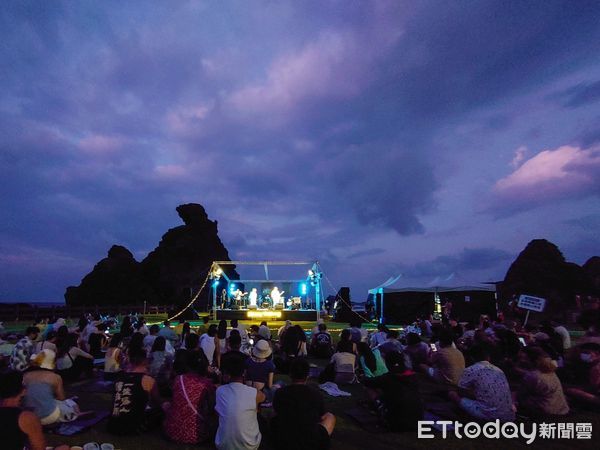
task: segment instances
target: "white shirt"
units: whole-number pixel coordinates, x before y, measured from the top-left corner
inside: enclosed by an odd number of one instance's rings
[[[220,386],[216,391],[216,405],[215,409],[219,415],[219,425],[215,439],[215,444],[218,450],[258,450],[262,437],[258,425],[256,400],[257,392],[255,388],[236,382]]]
[[[200,347],[203,351],[208,360],[209,364],[212,364],[216,347],[214,335],[213,338],[206,333],[201,336],[200,341]]]
[[[257,291],[252,290],[249,295],[249,304],[252,305],[257,305],[257,301],[258,297]]]
[[[556,332],[561,336],[564,350],[571,348],[571,342],[570,335],[568,331],[564,326],[561,325],[554,328],[555,332]]]

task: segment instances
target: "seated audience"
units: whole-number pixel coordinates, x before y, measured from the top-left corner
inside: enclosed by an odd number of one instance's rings
[[[182,363],[177,365],[176,374],[172,387],[173,396],[170,404],[166,404],[165,408],[166,416],[163,426],[165,433],[169,439],[175,442],[185,444],[198,444],[206,442],[213,438],[216,429],[217,421],[215,410],[215,386],[207,376],[208,365],[205,358],[199,358],[199,353],[187,350],[182,360],[181,355],[182,350],[178,350],[178,360]]]
[[[138,350],[129,353],[129,365],[126,371],[119,373],[116,378],[112,412],[107,425],[108,432],[118,435],[138,434],[159,425],[161,419],[160,404],[160,399],[155,379],[146,374],[147,370],[147,363],[146,352]]]
[[[406,367],[404,355],[393,351],[387,353],[385,360],[388,373],[372,378],[365,378],[363,381],[369,397],[375,404],[386,427],[395,432],[411,431],[416,430],[418,421],[423,419],[424,411],[417,384],[415,373]]]
[[[99,359],[104,358],[104,354],[103,350],[106,346],[107,342],[106,334],[105,333],[106,327],[103,323],[97,324],[96,330],[89,335],[88,342],[89,353],[95,358]]]
[[[555,372],[557,368],[547,353],[538,347],[526,347],[522,351],[526,357],[529,364],[527,369],[523,371],[523,375],[518,393],[517,392],[518,408],[521,413],[533,417],[566,415],[570,410],[564,395],[561,383]]]
[[[273,387],[273,378],[275,370],[275,366],[271,358],[272,351],[268,341],[261,339],[253,347],[251,357],[245,359],[245,381],[246,385],[251,386],[260,391],[263,391],[268,399],[272,398],[271,391]]]
[[[46,450],[46,440],[42,430],[42,426],[38,417],[33,412],[22,409],[21,405],[25,392],[22,373],[17,371],[9,371],[0,374],[0,422],[2,425],[2,448],[6,450],[22,450],[27,447],[30,450]]]
[[[414,333],[408,333],[406,337],[406,342],[407,344],[404,350],[405,354],[409,355],[411,362],[412,366],[416,371],[422,365],[427,363],[429,359],[430,347],[428,344],[422,341],[418,334]]]
[[[258,334],[264,339],[268,341],[272,340],[271,339],[271,331],[268,326],[266,321],[262,321],[259,327]]]
[[[210,317],[207,315],[202,317],[202,324],[198,327],[197,332],[198,336],[200,336],[207,332],[210,320]]]
[[[490,363],[490,352],[486,345],[478,344],[471,347],[470,356],[475,363],[465,369],[458,385],[463,391],[462,396],[454,391],[449,392],[449,397],[471,416],[478,420],[492,421],[496,419],[503,421],[513,421],[515,417],[512,401],[512,397],[507,379],[502,370]]]
[[[593,342],[586,342],[578,347],[581,362],[586,366],[587,378],[586,382],[583,386],[571,387],[566,391],[569,396],[582,404],[590,407],[596,410],[600,410],[600,344]]]
[[[356,361],[356,355],[352,352],[353,344],[350,340],[342,340],[338,342],[336,354],[335,352],[331,357],[330,364],[321,373],[319,377],[319,382],[323,383],[327,381],[333,381],[338,384],[352,383],[356,381],[355,369]]]
[[[243,379],[245,367],[245,360],[240,357],[233,357],[228,359],[222,367],[222,372],[230,379],[229,383],[218,387],[216,393],[216,410],[219,416],[219,424],[215,439],[215,444],[218,450],[257,450],[262,438],[258,423],[257,406],[265,400],[265,395],[253,387],[247,386],[243,383]]]
[[[69,334],[66,339],[58,341],[58,352],[56,355],[56,365],[57,373],[62,377],[63,381],[76,381],[80,379],[82,374],[89,378],[93,375],[93,356],[77,347],[78,336],[75,334]]]
[[[166,351],[166,339],[159,335],[155,340],[149,356],[149,361],[148,374],[155,379],[160,389],[161,387],[166,386],[170,383],[170,377],[173,361],[173,355],[167,352]]]
[[[376,326],[378,331],[372,334],[370,338],[370,345],[373,349],[374,348],[382,344],[386,341],[388,333],[387,327],[382,323],[380,323]]]
[[[275,414],[271,422],[273,443],[274,450],[281,450],[326,449],[330,447],[330,437],[333,432],[336,420],[334,415],[325,411],[324,403],[319,391],[306,385],[309,372],[309,363],[303,358],[297,358],[290,364],[290,376],[292,384],[277,390],[274,395],[273,406]]]
[[[458,384],[465,368],[465,360],[462,352],[455,347],[453,340],[454,335],[451,330],[445,329],[439,333],[439,348],[431,352],[430,357],[430,367],[427,367],[427,373],[435,380],[439,382],[449,383],[454,385]]]
[[[158,333],[158,336],[161,336],[168,340],[173,347],[176,347],[179,341],[179,337],[176,333],[174,329],[172,328],[169,320],[166,320],[163,322],[164,326]]]
[[[366,342],[361,342],[357,344],[359,363],[365,377],[371,378],[373,377],[382,375],[388,372],[387,368],[378,348],[371,349]]]
[[[104,372],[104,378],[107,380],[114,379],[114,374],[121,370],[121,353],[122,337],[120,333],[115,333],[110,340],[109,346],[105,355]]]
[[[398,339],[399,335],[398,331],[394,330],[388,330],[386,334],[386,338],[384,342],[378,345],[378,349],[385,360],[386,353],[396,351],[394,352],[404,353],[404,348],[401,343]]]
[[[22,372],[26,370],[31,365],[31,357],[34,353],[35,345],[34,343],[37,339],[40,332],[39,328],[35,327],[28,327],[24,337],[14,346],[10,360],[10,367],[14,370]]]
[[[199,346],[203,351],[209,362],[209,365],[216,367],[219,367],[220,363],[220,351],[221,347],[219,338],[217,337],[218,329],[216,325],[212,324],[206,333],[200,337],[200,341]]]
[[[56,342],[57,342],[57,331],[51,331],[47,333],[46,338],[40,341],[35,344],[35,349],[34,353],[36,354],[41,352],[42,350],[47,349],[54,350],[52,351],[57,352]]]
[[[333,343],[331,335],[327,331],[327,327],[325,323],[320,323],[318,326],[318,332],[314,334],[311,339],[310,350],[310,354],[316,358],[320,358],[327,359],[331,357],[333,352]]]
[[[24,374],[23,380],[26,387],[26,392],[24,400],[25,406],[31,409],[39,418],[42,425],[47,425],[59,422],[69,422],[76,419],[79,414],[79,406],[71,399],[66,399],[62,378],[54,372],[55,364],[55,353],[51,350],[46,349],[35,356],[32,360],[32,365]]]
[[[158,335],[160,328],[157,324],[154,324],[149,327],[149,334],[145,336],[144,337],[143,342],[143,346],[147,354],[151,353],[150,352],[155,339],[159,336]]]

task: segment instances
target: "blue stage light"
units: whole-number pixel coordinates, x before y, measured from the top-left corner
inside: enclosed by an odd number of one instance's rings
[[[306,295],[307,293],[307,287],[306,283],[301,283],[300,286],[300,291],[301,295]]]
[[[217,287],[219,284],[219,280],[216,280],[215,282],[214,280],[213,287]]]
[[[232,294],[234,293],[236,289],[236,285],[235,284],[231,284],[229,290],[230,290],[230,294],[234,295]]]

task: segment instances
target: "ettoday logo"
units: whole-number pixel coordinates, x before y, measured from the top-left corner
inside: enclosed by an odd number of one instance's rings
[[[516,439],[523,438],[527,444],[533,443],[537,438],[544,439],[592,439],[592,423],[534,423],[528,424],[522,423],[518,424],[511,422],[502,423],[498,420],[481,424],[472,421],[465,424],[460,422],[439,420],[440,421],[418,421],[418,439],[429,439],[438,437],[432,432],[436,430],[441,431],[441,436],[444,440],[451,432],[457,439],[475,439],[481,437],[492,439]]]

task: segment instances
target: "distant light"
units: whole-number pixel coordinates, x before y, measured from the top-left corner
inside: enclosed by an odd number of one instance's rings
[[[311,278],[312,277],[314,276],[314,272],[310,269],[308,270],[308,274]]]
[[[234,293],[236,289],[236,285],[235,284],[231,284],[230,287],[230,293],[232,294]]]
[[[219,285],[219,281],[217,280],[213,283],[213,287],[217,287]]]
[[[306,295],[307,293],[307,287],[306,283],[301,283],[300,285],[300,289],[301,295]]]

